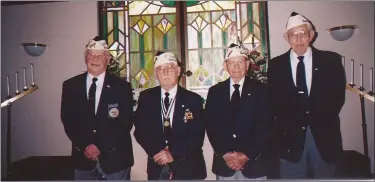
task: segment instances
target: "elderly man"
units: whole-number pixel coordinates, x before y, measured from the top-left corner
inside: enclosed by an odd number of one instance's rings
[[[131,87],[129,83],[121,79],[106,72],[106,69],[110,59],[109,51],[106,42],[97,36],[86,45],[85,58],[87,68],[87,72],[64,81],[62,88],[61,111],[61,119],[67,135],[72,143],[72,157],[74,161],[75,175],[75,180],[96,180],[100,179],[113,180],[130,180],[130,169],[133,164],[133,152],[130,131],[132,127],[133,99]]]
[[[333,52],[319,50],[311,46],[312,41],[315,33],[311,22],[303,16],[297,13],[293,12],[289,18],[286,27],[285,37],[291,47],[289,51],[269,61],[268,76],[268,81],[270,88],[270,98],[273,108],[273,113],[276,120],[275,127],[276,131],[274,140],[278,149],[278,153],[281,158],[280,164],[281,178],[288,178],[303,179],[308,177],[317,178],[334,178],[334,164],[343,151],[339,115],[341,109],[345,101],[346,76],[341,61],[341,56]]]
[[[203,117],[202,114],[203,106],[201,97],[197,94],[178,86],[178,80],[181,70],[173,53],[169,52],[164,53],[160,52],[155,56],[154,61],[155,72],[160,85],[141,92],[139,98],[134,124],[135,128],[134,134],[135,138],[148,155],[147,172],[149,180],[165,179],[188,180],[206,179],[206,168],[202,148],[205,134]]]
[[[212,172],[216,175],[218,180],[239,180],[262,179],[267,179],[265,168],[266,164],[265,156],[270,126],[272,118],[270,114],[267,99],[267,91],[266,86],[259,81],[245,76],[249,67],[248,51],[241,45],[232,44],[228,49],[225,57],[224,68],[229,74],[230,78],[211,87],[208,93],[205,113],[206,129],[209,140],[214,150]]]

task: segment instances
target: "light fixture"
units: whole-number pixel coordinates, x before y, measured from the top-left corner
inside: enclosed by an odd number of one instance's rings
[[[340,26],[334,27],[327,29],[328,33],[332,36],[332,38],[338,41],[345,41],[352,37],[354,35],[359,33],[359,27],[355,25],[343,25],[345,26]]]
[[[46,44],[36,43],[23,43],[21,44],[27,54],[33,57],[37,57],[43,54],[45,50],[47,45]]]

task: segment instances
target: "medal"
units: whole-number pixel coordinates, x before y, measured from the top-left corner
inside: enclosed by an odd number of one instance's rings
[[[164,120],[164,124],[163,122],[164,127],[168,127],[170,126],[170,122],[169,120],[172,108],[174,107],[175,99],[172,100],[168,109],[168,110],[164,107],[163,100],[164,99],[161,99],[162,113],[163,118]]]

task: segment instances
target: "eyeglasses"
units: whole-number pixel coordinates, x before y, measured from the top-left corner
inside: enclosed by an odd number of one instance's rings
[[[297,32],[289,33],[288,35],[290,39],[295,40],[299,39],[300,38],[304,39],[309,38],[309,32],[301,31],[295,31]]]
[[[156,69],[157,74],[163,74],[165,71],[170,72],[174,72],[176,67],[177,67],[177,66],[173,64],[168,64],[170,65],[162,66],[158,66]]]
[[[233,60],[229,61],[225,61],[227,62],[229,66],[233,66],[237,65],[241,66],[245,65],[246,61],[245,60],[241,60],[237,61],[238,60],[234,61]]]
[[[89,59],[104,59],[105,57],[105,55],[104,54],[100,54],[88,53],[87,56]]]

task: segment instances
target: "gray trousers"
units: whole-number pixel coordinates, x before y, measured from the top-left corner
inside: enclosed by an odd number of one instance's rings
[[[93,170],[89,171],[87,171],[75,170],[74,175],[74,180],[130,180],[130,167],[128,168],[115,173],[109,174],[104,173],[100,166],[100,163],[98,162]]]
[[[330,179],[334,178],[335,168],[334,164],[329,164],[324,161],[321,157],[317,149],[311,132],[310,127],[307,127],[305,143],[304,149],[301,160],[297,163],[292,163],[285,160],[281,159],[280,163],[281,179],[304,179],[308,178],[319,179]]]
[[[216,180],[267,180],[267,176],[262,177],[258,178],[247,178],[243,175],[241,171],[236,171],[233,176],[229,177],[224,177],[216,175]]]

